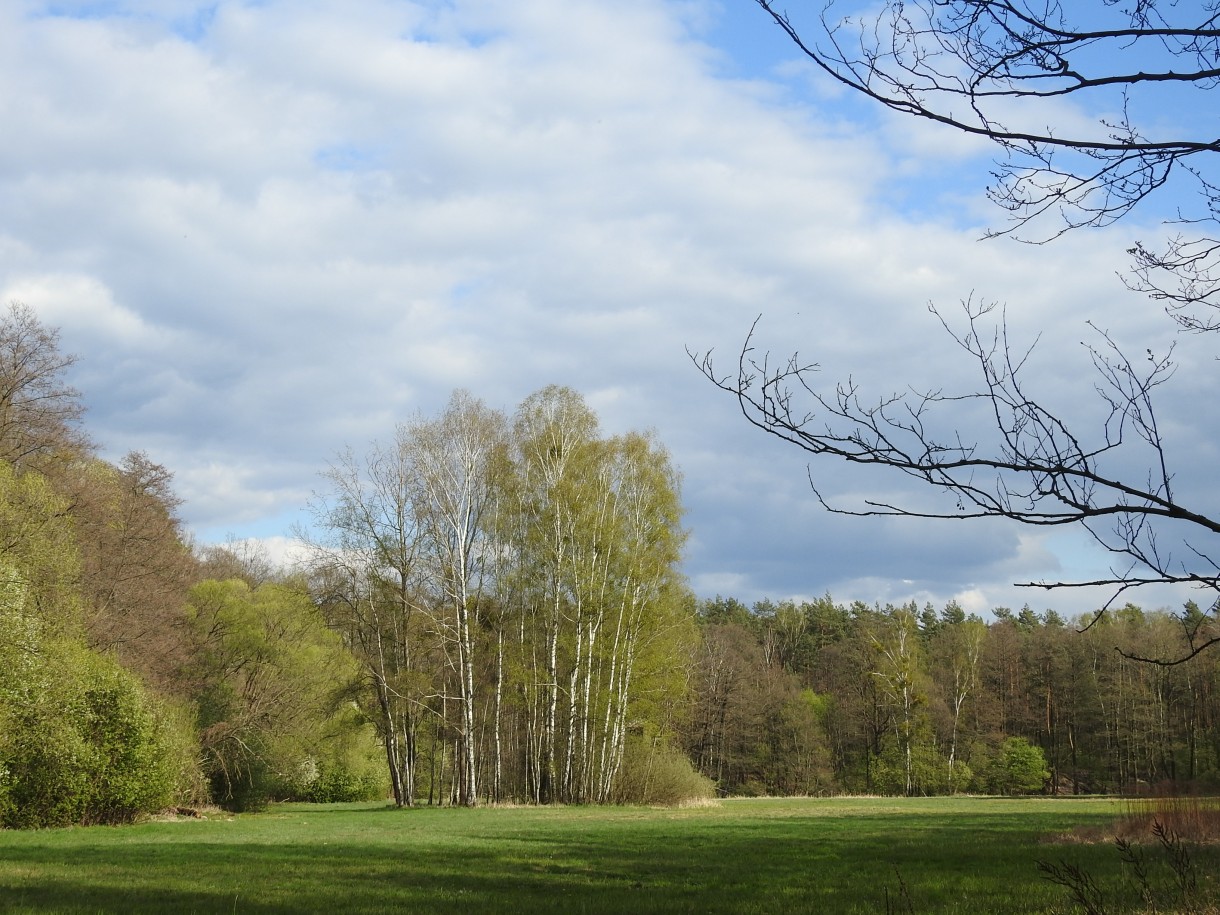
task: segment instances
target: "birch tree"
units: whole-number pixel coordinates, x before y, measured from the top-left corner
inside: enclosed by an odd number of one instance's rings
[[[914,614],[909,608],[900,608],[891,617],[889,630],[883,638],[875,638],[874,647],[879,657],[879,663],[873,675],[895,711],[893,725],[902,759],[904,773],[905,793],[909,795],[914,792],[913,757],[913,744],[915,736],[915,708],[924,700],[916,688],[919,669],[917,638],[917,622]]]
[[[476,721],[476,635],[481,623],[480,613],[493,588],[494,559],[499,545],[494,541],[496,508],[506,449],[506,423],[504,417],[464,391],[456,391],[442,415],[433,421],[418,421],[399,434],[409,446],[413,469],[413,511],[421,532],[435,623],[441,633],[448,663],[456,677],[459,720],[457,731],[458,803],[474,806],[479,799]]]
[[[966,780],[957,778],[958,758],[958,741],[965,705],[978,688],[980,655],[986,632],[986,625],[977,616],[959,621],[946,622],[937,633],[936,646],[940,652],[940,675],[951,716],[947,769],[949,789],[952,793],[965,785]]]
[[[584,500],[582,487],[598,434],[597,418],[573,389],[550,385],[526,399],[517,412],[514,424],[517,511],[521,512],[521,541],[517,548],[521,572],[528,583],[522,590],[523,611],[519,630],[524,667],[531,677],[521,685],[526,698],[527,775],[529,795],[538,803],[559,799],[559,748],[557,744],[560,695],[560,645],[573,611],[569,587],[573,547],[578,531],[578,520]]]
[[[608,618],[598,625],[610,625],[602,663],[606,685],[596,800],[607,800],[623,758],[629,708],[637,715],[645,702],[659,698],[639,689],[655,686],[641,677],[672,671],[689,655],[692,616],[680,604],[684,588],[676,573],[686,535],[681,528],[680,481],[666,450],[650,436],[633,432],[611,441],[608,456],[614,488],[615,541],[601,547],[611,558],[604,598],[610,598]],[[673,699],[676,686],[662,679],[657,693]]]
[[[342,633],[350,649],[361,660],[372,698],[370,713],[384,747],[396,805],[413,806],[415,797],[418,729],[426,692],[422,682],[428,675],[421,659],[419,600],[421,589],[421,533],[410,502],[413,466],[408,441],[402,431],[390,447],[375,445],[363,460],[347,450],[322,474],[329,488],[311,504],[316,533],[302,532],[301,537],[309,549],[314,588],[332,626]]]

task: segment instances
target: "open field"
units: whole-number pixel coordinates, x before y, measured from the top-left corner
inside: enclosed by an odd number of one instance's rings
[[[1083,865],[1109,887],[1119,888],[1120,863],[1112,845],[1044,845],[1042,838],[1082,825],[1107,823],[1124,810],[1122,802],[1094,799],[872,799],[730,800],[713,807],[676,810],[633,808],[393,809],[378,805],[281,805],[261,814],[105,828],[0,833],[0,910],[23,912],[442,912],[491,911],[538,912],[885,912],[887,891],[908,912],[899,881],[905,882],[914,912],[1068,912],[1066,891],[1038,877],[1037,859],[1066,860]],[[1200,851],[1199,875],[1215,873],[1220,856],[1214,848]]]

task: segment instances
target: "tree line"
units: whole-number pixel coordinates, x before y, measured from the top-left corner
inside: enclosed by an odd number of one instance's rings
[[[952,602],[943,608],[835,603],[829,596],[807,603],[761,601],[750,607],[728,597],[699,602],[702,636],[696,667],[693,708],[684,733],[684,745],[697,766],[727,794],[854,793],[910,794],[1047,792],[1052,793],[1129,792],[1169,783],[1178,790],[1215,788],[1220,782],[1220,661],[1213,652],[1192,653],[1193,647],[1217,636],[1215,617],[1189,602],[1180,612],[1146,611],[1130,603],[1095,620],[1091,614],[1069,622],[1053,611],[995,609],[988,623]],[[1160,666],[1136,659],[1149,654],[1188,660]]]
[[[64,380],[74,361],[28,306],[12,305],[0,319],[0,822],[11,827],[121,821],[166,807],[217,803],[244,810],[274,798],[345,800],[391,796],[399,805],[493,801],[590,802],[646,798],[660,772],[709,791],[672,742],[687,688],[684,674],[696,635],[692,600],[677,569],[683,541],[678,475],[664,448],[648,433],[602,436],[595,413],[569,388],[549,387],[528,398],[511,417],[458,391],[440,416],[406,422],[365,454],[342,453],[323,474],[309,530],[300,532],[310,558],[297,569],[277,568],[255,549],[193,545],[181,523],[170,471],[140,453],[104,461],[83,429],[81,395]]]
[[[967,521],[994,517],[1033,527],[1075,526],[1111,556],[1111,567],[1093,578],[1023,583],[1044,590],[1092,588],[1107,593],[1096,615],[1067,623],[1056,614],[996,610],[994,622],[965,619],[958,608],[840,606],[829,601],[748,608],[719,599],[705,605],[698,709],[686,741],[703,771],[724,773],[732,790],[880,790],[907,793],[993,789],[1025,758],[1029,784],[1053,790],[1122,790],[1161,781],[1215,784],[1218,756],[1215,649],[1220,639],[1220,576],[1215,543],[1220,530],[1205,472],[1192,481],[1175,464],[1162,398],[1176,396],[1192,431],[1207,430],[1205,402],[1172,386],[1179,367],[1173,344],[1122,337],[1090,322],[1084,349],[1092,366],[1099,422],[1079,419],[1079,391],[1041,391],[1032,359],[1036,343],[1011,337],[1004,306],[969,295],[956,318],[942,307],[928,306],[975,374],[975,384],[871,385],[866,367],[826,380],[806,352],[785,357],[757,350],[755,323],[727,372],[707,353],[691,356],[710,381],[730,395],[750,424],[822,461],[912,483],[909,498],[881,499],[865,478],[854,501],[813,494],[831,513]],[[1015,0],[887,0],[867,6],[833,0],[801,9],[760,0],[756,4],[819,74],[882,110],[995,144],[988,196],[1005,220],[985,234],[1041,244],[1082,229],[1108,226],[1166,193],[1174,195],[1163,238],[1133,243],[1125,287],[1156,303],[1181,330],[1200,336],[1220,332],[1220,183],[1215,172],[1220,142],[1185,114],[1211,102],[1220,42],[1212,3],[1052,4]],[[1141,587],[1189,583],[1202,596],[1175,613],[1145,612],[1131,602]],[[985,423],[964,423],[971,407],[982,407]]]
[[[436,416],[416,416],[364,451],[345,450],[321,473],[299,566],[284,570],[248,546],[196,546],[182,527],[170,472],[139,452],[104,461],[82,428],[81,395],[64,382],[72,360],[29,308],[13,305],[0,319],[0,824],[13,827],[125,821],[154,810],[211,803],[247,810],[275,798],[323,801],[390,798],[397,804],[670,802],[722,793],[1117,791],[1159,781],[1212,784],[1220,767],[1220,715],[1215,654],[1193,652],[1216,637],[1214,616],[1191,604],[1176,615],[1125,606],[1081,633],[1054,613],[996,611],[992,622],[947,608],[854,604],[695,600],[679,571],[683,542],[680,477],[664,447],[648,432],[607,436],[579,393],[554,385],[537,392],[507,414],[459,390]],[[1147,654],[1190,659],[1159,667],[1132,659]]]

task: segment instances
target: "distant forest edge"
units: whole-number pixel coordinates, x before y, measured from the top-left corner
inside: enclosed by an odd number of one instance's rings
[[[1175,657],[1211,636],[1215,621],[1192,604],[1175,615],[1124,606],[1085,631],[1053,614],[997,610],[991,623],[948,607],[841,605],[829,598],[799,604],[695,599],[678,570],[684,541],[679,475],[662,444],[646,432],[607,437],[578,393],[555,385],[531,395],[509,416],[459,390],[440,414],[404,422],[364,453],[344,451],[321,474],[308,528],[298,532],[307,560],[289,571],[247,547],[194,547],[181,526],[170,471],[137,452],[114,464],[102,460],[83,429],[81,397],[64,379],[73,362],[31,309],[15,303],[0,318],[0,824],[11,827],[124,822],[162,809],[210,804],[249,810],[276,798],[327,801],[390,798],[397,804],[560,803],[676,803],[729,794],[1110,792],[1162,783],[1204,788],[1220,783],[1220,656],[1212,650],[1170,667],[1137,662],[1128,655]]]
[[[693,680],[693,708],[683,733],[684,746],[698,767],[727,792],[784,794],[854,792],[887,794],[1135,792],[1171,783],[1174,790],[1214,790],[1220,783],[1220,656],[1213,649],[1168,667],[1134,659],[1130,656],[1179,658],[1214,633],[1215,619],[1190,602],[1180,613],[1147,612],[1131,604],[1109,612],[1090,626],[1092,615],[1068,622],[1053,611],[996,609],[989,623],[957,606],[836,604],[829,596],[813,602],[759,602],[749,609],[734,599],[699,602],[701,642]]]

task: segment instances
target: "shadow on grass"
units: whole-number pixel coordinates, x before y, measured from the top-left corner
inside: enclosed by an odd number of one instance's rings
[[[884,912],[885,891],[897,889],[896,872],[909,885],[917,912],[1026,912],[1051,910],[1063,898],[1036,875],[1035,859],[1044,851],[1013,827],[1012,818],[968,818],[924,824],[909,817],[753,819],[658,819],[651,816],[509,815],[512,811],[487,811],[475,816],[440,811],[417,817],[389,807],[338,810],[350,818],[343,829],[332,830],[324,807],[281,816],[286,829],[318,827],[305,842],[273,831],[274,820],[255,818],[235,836],[185,823],[156,833],[156,840],[120,832],[58,836],[47,842],[33,836],[0,847],[0,907],[6,911],[259,913],[642,912]],[[1105,867],[1110,849],[1078,849],[1094,866]],[[379,814],[387,811],[403,816],[397,823]]]

